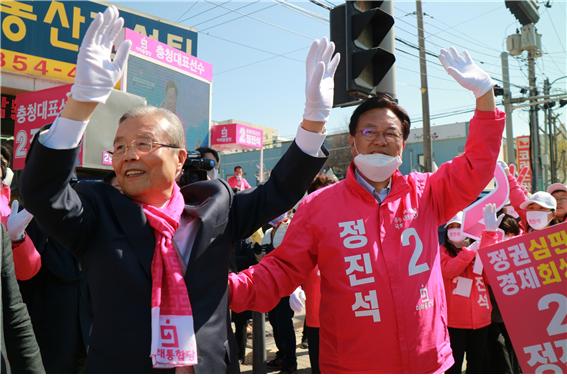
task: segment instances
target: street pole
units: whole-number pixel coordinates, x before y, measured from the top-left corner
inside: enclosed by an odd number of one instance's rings
[[[540,146],[539,137],[538,114],[538,105],[530,105],[530,153],[532,173],[532,193],[542,189],[542,176]],[[531,98],[537,96],[535,65],[535,57],[536,57],[534,49],[530,49],[528,52],[528,66],[529,94]]]
[[[420,65],[421,87],[422,110],[423,128],[423,144],[424,162],[425,172],[432,172],[432,148],[430,124],[430,118],[428,92],[426,57],[424,35],[423,14],[422,9],[421,0],[416,0],[416,13],[418,30],[419,50]]]
[[[260,183],[264,183],[264,147],[262,142],[262,146],[260,150],[260,159],[259,166],[260,164],[259,175],[259,179]]]
[[[512,111],[511,96],[509,76],[508,53],[506,52],[502,52],[501,55],[502,74],[503,80],[503,102],[506,115],[506,139],[507,153],[508,163],[515,163],[515,159],[513,130]]]
[[[266,358],[265,335],[265,314],[260,312],[252,311],[253,329],[253,374],[267,374]]]
[[[547,139],[549,159],[550,173],[550,183],[556,182],[556,158],[556,143],[554,133],[554,128],[552,124],[551,115],[552,111],[551,100],[549,99],[550,91],[551,86],[547,77],[544,81],[544,93],[546,101],[545,110],[545,120],[546,128],[545,128],[548,139]]]

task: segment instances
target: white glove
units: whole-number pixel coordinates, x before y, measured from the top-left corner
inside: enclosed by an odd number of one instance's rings
[[[490,91],[495,84],[491,77],[474,62],[467,51],[465,51],[461,54],[456,51],[452,46],[449,50],[442,49],[440,53],[439,58],[446,71],[463,87],[473,92],[476,98],[478,98]]]
[[[21,241],[24,237],[24,232],[28,225],[31,221],[33,219],[33,215],[24,209],[18,212],[19,204],[17,200],[13,200],[11,207],[11,213],[8,218],[7,223],[7,230],[10,238],[12,242]]]
[[[326,122],[328,118],[333,105],[334,89],[334,76],[340,60],[340,54],[338,53],[333,56],[335,45],[325,37],[321,40],[315,40],[311,46],[306,61],[306,101],[303,119],[311,121]]]
[[[501,214],[497,219],[496,214],[496,206],[492,203],[488,203],[483,209],[483,214],[485,226],[486,231],[497,231],[500,224],[505,214]]]
[[[479,240],[477,240],[475,241],[467,247],[467,249],[475,251],[478,251],[480,243],[479,244]]]
[[[13,178],[14,174],[12,170],[8,167],[6,169],[6,175],[3,181],[2,181],[4,185],[9,186],[11,185]]]
[[[294,291],[290,296],[289,300],[290,308],[295,312],[300,312],[304,311],[305,307],[305,302],[306,298],[305,293],[301,288],[302,287],[297,287]]]
[[[109,6],[104,13],[98,13],[95,19],[88,28],[80,47],[77,60],[75,81],[71,89],[71,95],[74,100],[86,102],[94,102],[105,103],[110,94],[112,89],[121,76],[131,45],[131,41],[124,41],[119,45],[113,62],[111,56],[113,43],[123,26],[124,20],[118,17],[118,9],[114,6]]]

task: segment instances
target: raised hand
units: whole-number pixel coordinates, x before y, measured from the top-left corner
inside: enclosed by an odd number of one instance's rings
[[[524,183],[525,178],[529,171],[529,167],[527,166],[522,167],[519,172],[516,172],[516,167],[512,162],[509,166],[509,172],[510,174],[517,182],[526,195],[530,194]]]
[[[328,118],[333,105],[334,87],[334,75],[340,60],[340,54],[338,53],[333,56],[335,45],[326,38],[320,40],[315,40],[311,46],[306,61],[306,101],[303,119],[310,121],[321,122],[326,122]]]
[[[467,51],[460,53],[455,50],[456,49],[452,47],[448,49],[442,49],[440,53],[439,58],[446,71],[463,87],[473,92],[476,98],[479,98],[491,90],[495,83],[486,72],[479,67],[472,59]]]
[[[501,214],[500,216],[496,217],[496,213],[497,213],[495,204],[489,202],[483,209],[483,214],[485,226],[486,231],[497,231],[500,224],[505,214]]]
[[[77,61],[75,81],[71,89],[71,95],[74,100],[84,102],[90,102],[105,103],[110,94],[113,87],[121,77],[131,44],[131,41],[123,41],[118,48],[113,61],[111,57],[112,48],[114,41],[123,27],[124,20],[118,16],[118,9],[114,6],[109,6],[104,13],[98,13],[95,19],[88,28],[80,47]]]
[[[19,241],[23,239],[25,230],[33,218],[33,215],[24,209],[18,212],[19,205],[18,200],[13,200],[11,207],[11,213],[8,218],[6,228],[11,241]]]

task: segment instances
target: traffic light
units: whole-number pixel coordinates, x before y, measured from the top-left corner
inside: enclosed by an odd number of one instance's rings
[[[538,7],[537,0],[505,0],[505,5],[519,22],[524,26],[532,23],[534,24],[538,22],[539,18]]]
[[[495,96],[503,96],[504,94],[504,89],[498,85],[495,85],[493,88],[494,97]]]
[[[346,1],[346,3],[331,9],[330,28],[331,40],[335,43],[336,51],[341,53],[341,61],[335,75],[334,107],[350,106],[378,93],[386,93],[396,99],[395,88],[395,77],[393,67],[395,61],[394,50],[394,19],[392,15],[393,5],[391,1]]]

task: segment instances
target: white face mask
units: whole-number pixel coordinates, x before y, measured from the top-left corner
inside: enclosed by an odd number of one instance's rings
[[[389,179],[402,163],[400,156],[391,156],[378,153],[370,154],[359,154],[354,159],[354,163],[357,168],[365,177],[374,182],[383,182]]]
[[[218,170],[217,168],[213,168],[213,169],[207,171],[207,176],[209,180],[213,180],[218,178]]]
[[[465,236],[463,232],[460,228],[453,228],[448,230],[448,238],[451,242],[458,243],[459,243],[465,240]]]
[[[549,223],[550,219],[548,218],[549,212],[543,211],[527,211],[526,214],[527,221],[530,227],[536,230],[541,230],[545,228]]]

